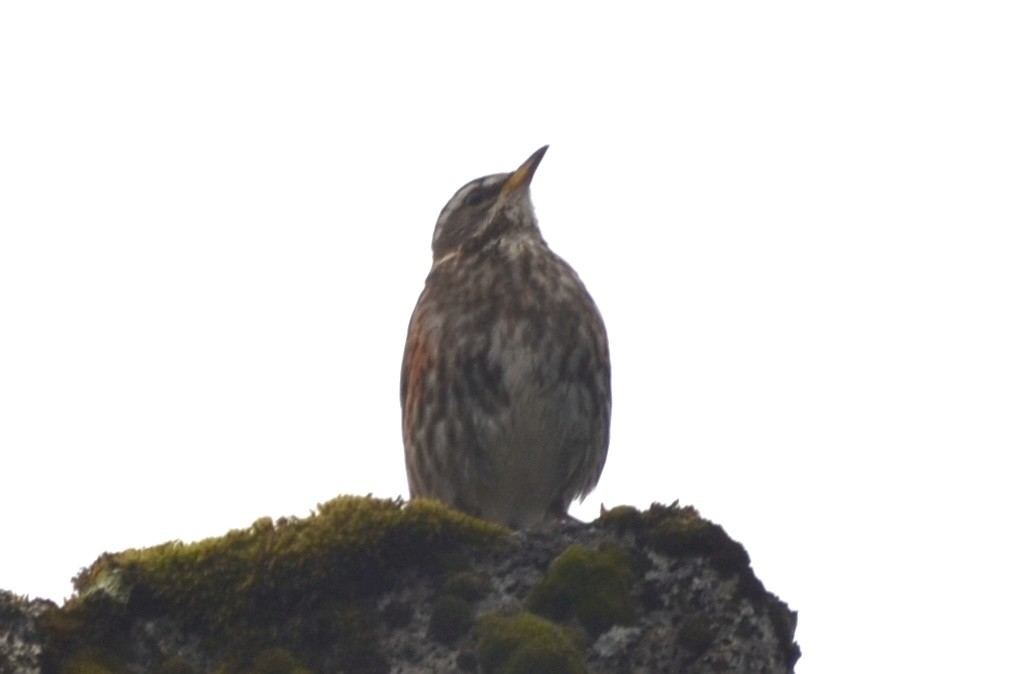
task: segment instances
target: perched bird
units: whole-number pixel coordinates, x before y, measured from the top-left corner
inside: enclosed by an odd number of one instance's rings
[[[411,498],[434,498],[470,514],[519,528],[565,517],[571,502],[588,494],[598,482],[608,452],[611,405],[609,352],[605,327],[599,311],[575,271],[549,248],[539,231],[530,194],[530,182],[548,146],[540,148],[515,171],[478,178],[460,188],[441,211],[432,237],[433,264],[410,320],[401,371],[402,432]]]

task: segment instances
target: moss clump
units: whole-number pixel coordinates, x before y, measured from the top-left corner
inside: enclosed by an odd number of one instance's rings
[[[12,620],[20,618],[30,606],[30,601],[28,597],[24,595],[18,595],[6,590],[0,589],[0,620]]]
[[[506,528],[463,515],[437,503],[421,500],[410,503],[359,497],[341,497],[321,505],[308,518],[260,519],[248,528],[191,544],[172,542],[149,548],[104,555],[74,579],[77,595],[55,614],[49,632],[56,663],[66,662],[81,650],[97,645],[116,653],[128,647],[122,641],[134,620],[156,616],[170,618],[184,631],[202,635],[213,657],[225,657],[225,653],[249,657],[269,644],[300,653],[314,669],[323,661],[346,671],[384,671],[384,654],[375,646],[381,621],[370,598],[389,586],[394,575],[407,568],[417,568],[429,573],[445,572],[458,549],[496,544],[508,538]]]
[[[602,505],[600,516],[597,522],[602,526],[614,529],[622,533],[639,530],[642,521],[643,515],[640,510],[632,506],[617,506],[609,510],[604,509]]]
[[[574,545],[569,547],[551,563],[546,577],[531,592],[527,601],[529,608],[535,612],[559,621],[576,618],[590,634],[597,635],[617,623],[630,623],[635,620],[636,613],[630,593],[637,576],[635,561],[622,549],[615,546],[606,546],[596,551]]]
[[[473,609],[470,604],[460,597],[449,595],[442,595],[433,603],[431,620],[429,624],[428,635],[435,640],[447,645],[451,645],[467,632],[474,623]]]
[[[447,550],[463,545],[489,543],[504,537],[506,529],[460,514],[432,501],[415,501],[411,503],[355,497],[341,497],[319,506],[317,512],[304,519],[258,520],[251,527],[192,544],[173,542],[156,547],[103,556],[74,580],[80,596],[110,584],[110,576],[118,577],[117,587],[125,587],[133,600],[139,598],[214,631],[265,608],[281,608],[280,604],[304,602],[308,596],[321,595],[350,598],[380,591],[395,570],[414,566],[433,570]]]
[[[491,591],[491,582],[486,576],[472,571],[456,571],[448,575],[443,582],[441,593],[433,602],[431,618],[429,624],[428,635],[433,639],[447,645],[451,645],[470,630],[474,623],[474,612],[473,605]]]
[[[478,601],[490,593],[492,588],[490,579],[482,574],[470,571],[461,571],[448,576],[443,584],[444,592],[461,598],[467,601]]]
[[[749,568],[749,557],[742,545],[732,540],[721,527],[701,517],[695,508],[686,506],[674,510],[655,524],[650,532],[650,542],[657,550],[674,557],[683,557],[698,555],[707,556],[719,571],[730,573],[738,572]]]
[[[655,503],[648,510],[641,513],[630,507],[624,506],[603,512],[596,524],[624,533],[633,533],[639,544],[645,544],[666,555],[677,558],[700,556],[707,558],[716,569],[727,574],[733,573],[751,576],[749,557],[742,545],[731,539],[721,527],[703,518],[696,509],[690,506],[681,507],[676,503],[667,506]]]
[[[479,653],[483,672],[490,674],[582,674],[586,671],[577,638],[565,629],[552,622],[529,613],[512,615],[484,615],[478,623]]]
[[[49,610],[39,618],[38,625],[45,638],[45,646],[42,653],[43,669],[49,672],[75,672],[82,674],[104,670],[115,672],[125,671],[115,654],[128,652],[130,645],[130,629],[131,619],[126,605],[103,594],[95,594],[79,600],[75,609],[63,608]]]

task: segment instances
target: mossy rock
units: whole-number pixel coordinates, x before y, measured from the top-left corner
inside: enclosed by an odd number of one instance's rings
[[[457,596],[469,602],[478,601],[490,593],[492,589],[491,579],[486,576],[472,571],[461,571],[448,575],[443,584],[443,589],[445,593]]]
[[[721,527],[701,517],[693,507],[686,507],[676,510],[656,523],[650,531],[650,542],[657,550],[674,557],[684,557],[694,555],[706,556],[721,572],[735,573],[749,568],[750,560],[743,546],[731,539]]]
[[[114,656],[130,647],[126,640],[132,621],[152,617],[168,618],[186,632],[201,635],[210,654],[248,660],[268,645],[301,654],[314,669],[320,656],[339,669],[362,672],[385,671],[385,655],[377,650],[378,633],[384,620],[372,601],[402,571],[413,568],[432,574],[450,573],[449,560],[463,557],[455,551],[499,545],[509,539],[508,529],[473,518],[434,502],[419,499],[411,502],[344,496],[321,505],[308,518],[260,519],[250,527],[194,543],[171,542],[154,547],[104,555],[74,579],[77,595],[43,622],[49,639],[51,671],[59,671],[64,663],[76,662],[76,654],[98,647]]]
[[[582,674],[586,671],[577,635],[551,621],[529,613],[521,613],[513,615],[487,615],[480,618],[477,629],[481,667],[484,674]]]
[[[637,531],[642,528],[644,514],[638,508],[631,506],[617,506],[610,509],[606,509],[602,506],[600,516],[597,522],[600,526],[613,529],[621,533],[625,533],[631,531]]]
[[[629,592],[637,578],[636,563],[626,551],[616,546],[606,546],[596,550],[573,545],[552,561],[546,576],[531,592],[527,600],[528,607],[534,612],[559,621],[575,618],[591,635],[596,636],[616,624],[632,623],[636,618],[636,610]]]
[[[788,609],[787,605],[768,593],[751,568],[750,557],[743,546],[729,537],[722,527],[703,518],[696,509],[690,506],[680,507],[676,501],[670,505],[654,504],[644,513],[626,505],[603,511],[596,524],[623,534],[633,535],[639,547],[647,546],[667,556],[678,559],[702,557],[721,574],[735,577],[742,595],[764,609],[771,617],[780,641],[786,645],[788,662],[793,663],[799,658],[799,649],[794,640],[796,614]],[[684,626],[683,633],[694,650],[713,638],[694,622]]]
[[[751,575],[749,555],[741,544],[731,539],[722,527],[702,517],[696,509],[690,506],[666,505],[655,503],[648,510],[641,512],[629,506],[621,506],[603,512],[595,524],[622,533],[632,534],[641,545],[647,545],[661,553],[674,558],[703,557],[722,573],[729,574]]]
[[[35,622],[44,637],[42,671],[52,674],[124,674],[148,671],[160,674],[308,674],[313,671],[381,674],[430,654],[467,672],[504,674],[585,671],[585,649],[613,625],[636,623],[637,586],[644,608],[672,608],[670,643],[686,661],[719,647],[712,609],[687,603],[653,577],[637,582],[650,563],[702,575],[707,583],[721,583],[726,597],[733,587],[770,614],[790,664],[799,656],[794,640],[795,614],[764,590],[752,572],[745,550],[693,508],[655,505],[645,512],[626,507],[605,511],[591,529],[563,527],[559,544],[541,534],[532,542],[499,526],[462,515],[436,503],[343,497],[322,505],[307,518],[260,519],[250,527],[195,543],[172,542],[151,548],[104,555],[75,579],[76,596],[63,607],[41,611]],[[562,549],[525,600],[526,613],[475,615],[494,606],[512,606],[519,599],[519,564],[529,580],[534,562]],[[604,655],[591,647],[589,666],[602,668]],[[429,618],[429,637],[418,644],[420,619]],[[647,603],[650,596],[668,596],[667,605]],[[515,575],[506,588],[504,558]],[[413,642],[398,632],[413,625]],[[23,610],[22,601],[8,602],[15,612]]]

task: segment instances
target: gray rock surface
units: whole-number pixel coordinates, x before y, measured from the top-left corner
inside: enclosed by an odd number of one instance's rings
[[[516,533],[513,555],[478,559],[475,570],[494,579],[492,591],[475,605],[474,614],[526,611],[528,595],[545,576],[550,564],[570,544],[593,550],[606,546],[620,546],[645,566],[630,591],[639,615],[632,625],[616,624],[597,636],[583,633],[585,663],[590,674],[659,674],[663,673],[712,674],[719,672],[782,674],[792,673],[800,652],[793,638],[797,614],[759,585],[748,566],[733,572],[720,571],[707,554],[677,559],[654,551],[635,533],[620,532],[607,526],[568,524],[551,530]],[[405,627],[387,632],[384,640],[393,674],[415,674],[464,671],[458,663],[476,662],[475,644],[467,637],[447,646],[428,636],[436,597],[441,596],[440,584],[426,579],[416,579],[407,586],[381,595],[378,605],[406,605],[412,607],[412,617]]]

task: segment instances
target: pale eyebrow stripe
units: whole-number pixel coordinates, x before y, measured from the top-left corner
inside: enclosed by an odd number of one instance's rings
[[[505,180],[511,174],[507,173],[500,173],[478,178],[466,184],[457,191],[443,209],[439,217],[439,223],[443,222],[446,218],[448,214],[458,209],[462,204],[466,196],[477,189],[487,189]]]

